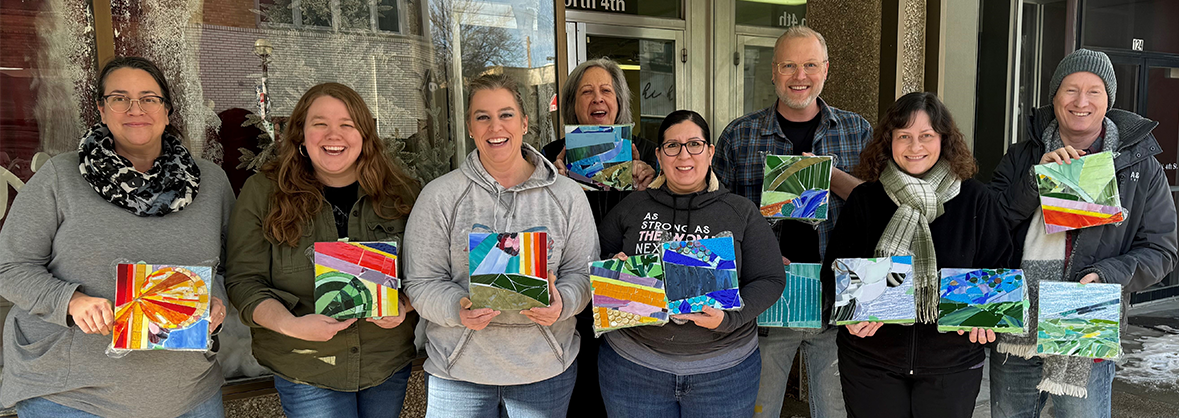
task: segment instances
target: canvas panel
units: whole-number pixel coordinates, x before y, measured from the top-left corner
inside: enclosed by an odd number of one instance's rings
[[[807,263],[792,263],[785,266],[786,276],[786,284],[783,293],[775,304],[759,315],[757,321],[759,326],[776,327],[807,328],[817,329],[822,327],[822,320],[821,282],[820,280],[821,264]]]
[[[1000,333],[1026,333],[1027,313],[1029,303],[1022,269],[963,269],[947,268],[940,271],[940,292],[938,330],[944,332],[963,330],[968,331],[974,328],[990,329]]]
[[[766,155],[764,166],[764,178],[760,211],[764,217],[819,221],[827,219],[830,182],[833,158],[829,156],[806,156]]]
[[[899,324],[914,324],[916,318],[913,285],[909,277],[912,273],[912,256],[895,256],[878,258],[850,258],[836,259],[832,266],[836,277],[836,297],[831,322],[837,325],[844,325],[862,322],[879,322]]]
[[[112,336],[112,348],[117,349],[140,350],[188,350],[203,351],[208,349],[210,289],[213,279],[212,266],[185,266],[158,264],[117,264],[116,269],[115,321]]]
[[[547,232],[519,232],[515,233],[469,233],[469,289],[472,309],[487,308],[498,310],[520,310],[546,306],[551,302],[547,277]]]
[[[743,306],[739,293],[735,257],[735,251],[732,236],[688,241],[674,241],[661,243],[661,258],[666,279],[666,290],[669,311],[674,314],[702,312],[705,305],[724,310],[736,310]]]
[[[399,316],[398,297],[400,281],[397,275],[398,246],[393,242],[316,242],[314,246],[315,280],[314,296],[317,313],[338,319]]]
[[[566,163],[569,170],[569,177],[577,181],[586,187],[598,190],[616,189],[621,190],[633,190],[632,160],[633,156],[631,134],[633,126],[629,125],[567,125],[565,134],[566,142]]]
[[[1039,291],[1039,313],[1037,331],[1037,353],[1107,359],[1115,359],[1120,356],[1121,285],[1114,283],[1100,283],[1082,284],[1070,282],[1041,281]]]

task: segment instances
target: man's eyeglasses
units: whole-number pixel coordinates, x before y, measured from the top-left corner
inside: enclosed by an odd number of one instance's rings
[[[138,102],[140,109],[146,113],[153,113],[164,107],[164,101],[163,97],[151,95],[142,97],[138,99],[132,99],[123,95],[106,95],[103,99],[107,107],[113,111],[119,113],[128,113],[133,103]]]
[[[778,62],[774,64],[775,71],[780,75],[789,77],[795,75],[799,69],[799,64],[792,62]],[[820,61],[813,61],[800,64],[804,72],[809,75],[813,75],[819,73],[822,69],[827,60]]]
[[[690,155],[700,155],[706,147],[707,143],[702,140],[694,140],[684,143],[670,141],[663,143],[660,147],[664,155],[670,157],[677,157],[685,148]]]

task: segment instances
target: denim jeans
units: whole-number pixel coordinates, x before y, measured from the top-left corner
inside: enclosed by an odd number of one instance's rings
[[[412,366],[407,365],[379,385],[355,392],[338,391],[290,381],[279,376],[274,375],[274,386],[279,395],[283,410],[288,418],[313,418],[320,417],[359,418],[397,416],[401,411]]]
[[[542,418],[565,417],[568,412],[568,406],[577,375],[577,361],[560,374],[551,378],[530,384],[497,386],[445,379],[430,375],[427,383],[427,418],[498,418],[502,416],[509,416],[513,418]]]
[[[17,415],[21,418],[100,418],[99,416],[49,401],[43,398],[32,398],[21,401],[16,404]],[[191,410],[177,418],[225,418],[225,413],[221,393],[217,391],[214,396],[199,404]]]
[[[739,364],[728,369],[710,373],[679,376],[643,367],[620,356],[607,342],[601,345],[598,359],[599,381],[608,416],[612,418],[625,418],[629,417],[656,418],[696,417],[705,418],[745,418],[752,415],[761,365],[759,353],[754,352]]]
[[[1039,417],[1048,397],[1052,397],[1054,416],[1076,418],[1107,418],[1111,416],[1112,384],[1115,372],[1114,362],[1108,361],[1093,363],[1087,388],[1087,397],[1081,398],[1064,395],[1053,395],[1036,389],[1042,378],[1042,359],[1035,357],[1030,359],[998,353],[992,351],[990,357],[990,371],[991,409],[993,418],[1034,418]]]
[[[837,328],[831,327],[818,335],[784,328],[766,328],[768,335],[759,337],[762,365],[754,417],[759,418],[777,418],[780,414],[788,380],[796,351],[802,349],[802,358],[806,363],[809,386],[809,403],[811,416],[815,418],[827,418],[842,417],[846,415],[839,374],[836,339]]]

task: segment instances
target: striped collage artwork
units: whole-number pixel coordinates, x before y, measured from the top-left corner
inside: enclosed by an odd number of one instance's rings
[[[488,308],[499,310],[519,310],[548,306],[550,302],[547,276],[548,238],[546,232],[519,232],[515,233],[469,233],[469,286],[471,309]]]
[[[399,315],[398,298],[400,280],[397,276],[397,266],[398,248],[396,242],[316,242],[314,246],[315,280],[314,294],[316,313],[338,319],[378,317]]]
[[[180,350],[203,351],[208,349],[210,288],[213,278],[212,268],[207,266],[187,266],[136,264],[118,264],[116,270],[115,321],[111,348],[122,350]]]
[[[792,263],[785,266],[786,276],[786,285],[783,292],[777,302],[759,315],[757,321],[759,326],[773,327],[810,328],[816,329],[822,327],[821,286],[820,275],[822,264],[808,263]]]
[[[646,325],[660,325],[669,321],[666,295],[664,290],[663,271],[658,254],[629,256],[625,261],[616,259],[589,262],[590,276],[593,296],[592,303],[594,330],[596,334],[617,329]]]

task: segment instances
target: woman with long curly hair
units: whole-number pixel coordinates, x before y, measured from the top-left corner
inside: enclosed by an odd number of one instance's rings
[[[416,182],[391,162],[377,133],[374,118],[362,98],[352,89],[339,83],[325,83],[310,88],[297,103],[279,146],[278,157],[246,182],[229,223],[227,287],[230,299],[239,308],[242,321],[252,328],[254,355],[260,363],[274,371],[275,386],[287,417],[337,416],[342,417],[365,417],[395,415],[401,408],[410,371],[410,362],[415,358],[414,329],[418,319],[409,301],[402,295],[397,317],[338,320],[316,313],[314,294],[314,265],[309,255],[315,242],[348,241],[402,241],[406,221],[420,188]]]
[[[939,333],[936,326],[939,289],[938,269],[948,267],[971,268],[1011,267],[1012,243],[1002,215],[986,186],[972,178],[978,167],[948,110],[933,93],[909,93],[895,102],[874,129],[873,139],[863,151],[854,175],[866,182],[853,190],[834,229],[822,271],[825,305],[829,309],[834,303],[834,275],[831,266],[837,258],[862,258],[913,255],[913,271],[906,280],[912,280],[918,322],[912,326],[864,322],[840,328],[837,338],[840,376],[849,417],[971,417],[982,376],[983,345],[996,339],[993,331],[974,328],[968,333]]]

